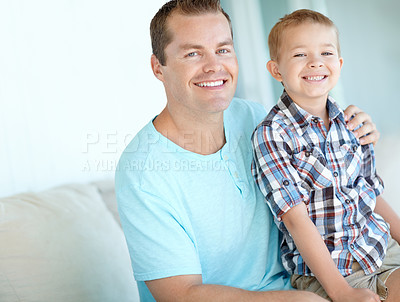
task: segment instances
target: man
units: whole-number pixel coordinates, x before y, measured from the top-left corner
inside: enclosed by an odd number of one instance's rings
[[[257,104],[233,98],[237,83],[238,67],[233,44],[230,20],[221,8],[218,0],[185,0],[167,2],[152,20],[151,29],[153,52],[151,63],[154,74],[164,85],[168,104],[159,115],[141,130],[128,146],[121,157],[116,174],[116,189],[120,215],[142,301],[230,301],[234,300],[253,301],[324,301],[316,295],[305,292],[284,290],[290,289],[289,280],[279,259],[278,231],[259,191],[254,184],[250,170],[252,157],[250,139],[252,131],[265,115],[265,110]],[[361,112],[352,121],[355,125],[366,122],[359,135],[372,132],[373,141],[378,135],[368,117]],[[348,114],[352,115],[357,109],[352,107]]]

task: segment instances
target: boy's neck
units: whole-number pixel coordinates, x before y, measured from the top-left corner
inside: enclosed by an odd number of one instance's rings
[[[310,111],[304,108],[302,109],[304,109],[308,112],[314,116],[321,118],[323,120],[326,130],[329,131],[330,127],[330,122],[328,108],[327,110],[326,105],[324,108],[320,110]]]
[[[330,125],[329,112],[327,106],[327,96],[326,98],[317,100],[313,99],[303,100],[300,101],[292,99],[294,102],[304,110],[310,114],[314,116],[318,117],[322,119],[327,130],[328,131],[329,131]]]

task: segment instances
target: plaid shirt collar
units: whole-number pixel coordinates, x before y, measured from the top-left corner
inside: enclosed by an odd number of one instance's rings
[[[285,90],[284,90],[279,100],[278,101],[277,105],[291,122],[294,126],[298,134],[301,136],[306,132],[308,127],[309,127],[314,116],[307,112],[295,103],[290,97]],[[344,113],[336,103],[334,99],[330,96],[328,96],[327,101],[327,105],[329,117],[330,120],[337,119],[345,125]]]

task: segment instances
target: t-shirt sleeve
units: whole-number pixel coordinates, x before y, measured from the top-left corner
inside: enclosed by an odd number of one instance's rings
[[[252,172],[256,182],[264,196],[268,205],[271,210],[273,215],[280,221],[282,216],[289,210],[302,202],[308,201],[309,197],[308,191],[301,187],[302,180],[290,160],[290,152],[292,152],[290,148],[278,131],[266,124],[262,123],[256,129],[252,138],[252,144],[254,152],[254,158],[252,166]]]
[[[192,274],[201,274],[201,268],[196,248],[196,244],[194,239],[183,220],[169,202],[165,200],[161,197],[141,189],[139,185],[118,185],[117,181],[116,188],[118,206],[121,222],[125,235],[131,258],[132,266],[136,281],[145,281],[179,275]]]

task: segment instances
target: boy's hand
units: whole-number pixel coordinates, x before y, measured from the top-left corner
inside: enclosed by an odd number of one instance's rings
[[[348,289],[344,289],[339,291],[335,297],[331,297],[334,302],[381,302],[379,296],[370,290],[365,288],[353,288],[349,287]]]
[[[379,140],[380,134],[375,125],[372,121],[371,117],[366,113],[362,111],[357,107],[353,105],[349,105],[344,111],[345,115],[345,119],[347,123],[348,129],[351,131],[359,126],[361,126],[360,128],[353,132],[356,137],[360,139],[360,143],[364,145],[367,144],[372,143],[375,145],[378,140]]]

